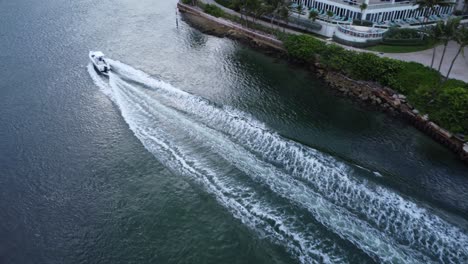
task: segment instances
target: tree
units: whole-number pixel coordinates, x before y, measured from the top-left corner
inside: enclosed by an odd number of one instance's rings
[[[335,14],[331,11],[327,11],[326,14],[328,19],[327,20],[326,32],[325,31],[325,35],[326,33],[328,29],[328,25],[331,21],[331,17]]]
[[[289,14],[289,7],[288,9],[287,5],[282,5],[279,11],[279,14],[282,20],[283,20],[288,24],[290,12]],[[285,27],[283,27],[283,32],[285,32]]]
[[[271,19],[270,23],[273,25],[277,15],[279,15],[279,11],[281,7],[280,3],[278,1],[277,3],[273,3],[271,4],[272,8],[271,13],[270,11]]]
[[[451,19],[446,22],[442,27],[441,25],[441,39],[443,40],[444,46],[442,56],[439,63],[438,70],[440,73],[441,68],[444,58],[447,46],[450,40],[454,39],[455,35],[455,34],[460,23],[460,19],[458,18],[456,19]]]
[[[437,43],[441,40],[442,34],[442,28],[444,24],[444,22],[440,21],[438,23],[427,31],[427,33],[431,41],[433,41],[434,45],[432,58],[431,63],[431,67],[432,69],[435,61],[435,57],[437,48]]]
[[[245,3],[245,8],[247,9],[248,13],[248,14],[252,15],[253,19],[252,17],[253,22],[254,22],[256,14],[260,9],[262,5],[261,1],[259,0],[246,0]]]
[[[270,12],[271,12],[271,6],[266,3],[262,1],[254,10],[254,18],[257,19]]]
[[[312,19],[310,20],[315,21],[319,14],[317,11],[313,11],[309,12],[309,19]]]
[[[455,56],[452,61],[445,79],[445,81],[447,81],[449,77],[454,64],[460,53],[462,53],[464,56],[464,49],[467,45],[468,47],[468,29],[464,27],[460,27],[455,34],[455,38],[454,38],[459,45],[459,48]]]
[[[438,14],[436,7],[438,6],[442,7],[449,6],[453,4],[447,0],[416,0],[413,5],[418,5],[418,10],[423,10],[424,22],[425,23],[427,23],[429,16],[431,12]]]
[[[289,16],[289,7],[290,1],[288,0],[263,0],[263,1],[267,6],[271,6],[270,11],[271,19],[271,23],[273,24],[277,17],[284,19],[286,23]],[[283,31],[285,30],[283,26]]]
[[[301,14],[303,10],[303,6],[302,3],[298,4],[297,7],[298,19],[299,19]]]
[[[243,13],[245,9],[246,4],[246,0],[234,0],[232,3],[233,6],[237,8],[234,9],[238,8],[240,15],[241,21],[241,25],[243,20],[244,22],[244,15]],[[247,26],[247,21],[246,24]]]
[[[363,13],[368,7],[369,6],[365,3],[363,3],[360,5],[361,15],[361,19],[360,23],[362,26],[363,17]]]

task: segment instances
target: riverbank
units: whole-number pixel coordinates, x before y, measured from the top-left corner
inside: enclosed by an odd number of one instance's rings
[[[205,33],[215,35],[221,37],[229,37],[243,42],[249,45],[278,53],[286,54],[286,50],[284,49],[283,42],[279,40],[274,36],[255,30],[246,28],[233,22],[207,14],[198,8],[183,4],[179,2],[178,7],[180,11],[184,13],[194,27]]]
[[[330,86],[340,92],[344,95],[374,106],[383,111],[400,116],[428,135],[454,152],[463,160],[468,163],[468,144],[461,138],[440,127],[432,121],[425,115],[420,114],[407,100],[406,96],[398,93],[392,89],[381,85],[376,82],[362,81],[354,80],[340,73],[331,70],[319,63],[301,63],[304,67],[308,68],[320,77],[324,79]],[[224,19],[215,17],[205,13],[199,8],[179,3],[178,6],[179,10],[187,15],[187,19],[196,27],[207,33],[212,33],[219,36],[224,36],[236,39],[260,49],[265,49],[269,52],[275,52],[281,56],[286,54],[286,50],[284,46],[283,42],[270,35],[244,27]]]

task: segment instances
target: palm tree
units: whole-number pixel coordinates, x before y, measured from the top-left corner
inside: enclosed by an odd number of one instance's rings
[[[281,7],[280,2],[276,2],[278,3],[272,3],[271,20],[270,22],[273,26],[277,15],[279,15],[279,12]]]
[[[326,14],[328,18],[328,19],[325,33],[325,35],[328,29],[328,25],[331,21],[331,17],[335,14],[331,11],[327,11]]]
[[[447,81],[449,77],[454,64],[460,53],[462,53],[464,56],[464,49],[467,45],[468,47],[468,29],[464,27],[460,27],[457,31],[455,35],[455,39],[459,45],[459,48],[453,60],[452,61],[445,79],[445,81]]]
[[[438,45],[436,44],[441,40],[442,34],[442,29],[444,25],[444,22],[440,21],[436,24],[436,25],[430,28],[427,32],[431,41],[433,41],[434,45],[433,49],[433,53],[431,63],[431,67],[432,69],[435,61],[435,57],[437,48]]]
[[[284,20],[288,25],[289,15],[290,15],[288,7],[286,5],[282,5],[279,11],[279,14],[282,20]],[[283,27],[283,34],[285,31],[285,27]]]
[[[288,0],[263,0],[263,2],[266,2],[268,6],[269,5],[271,6],[271,10],[270,15],[271,13],[271,19],[270,23],[273,24],[277,17],[284,19],[287,24],[287,19],[289,16],[289,9],[290,1]],[[283,28],[283,33],[285,30],[283,26]],[[281,23],[278,23],[278,28],[280,24]]]
[[[437,6],[443,7],[452,5],[454,3],[452,3],[447,0],[416,0],[413,5],[418,5],[418,10],[423,10],[424,22],[425,23],[427,23],[427,21],[431,12],[438,14],[436,7]]]
[[[361,19],[360,24],[362,25],[363,18],[363,14],[364,10],[365,10],[369,7],[368,6],[366,3],[362,3],[360,6],[361,14]]]
[[[315,21],[318,16],[319,15],[317,11],[312,11],[310,12],[309,13],[309,19],[312,19],[310,20]]]
[[[441,39],[442,39],[444,43],[444,47],[441,59],[439,63],[438,69],[439,73],[443,62],[447,46],[450,40],[452,40],[455,36],[455,34],[460,23],[460,19],[458,18],[456,19],[451,19],[446,22],[441,28]]]
[[[244,17],[243,19],[244,14],[243,13],[245,9],[246,4],[246,0],[234,0],[233,2],[233,6],[237,6],[239,9],[240,16],[241,22],[241,24],[243,24],[242,21],[244,21]],[[247,26],[247,22],[246,20],[246,24]]]
[[[262,1],[259,1],[259,5],[257,7],[254,11],[254,18],[255,20],[261,17],[267,13],[271,11],[271,6]]]
[[[302,15],[303,7],[302,2],[301,4],[300,2],[297,6],[296,10],[298,14],[298,18],[299,20],[301,13]]]
[[[261,7],[261,3],[262,4],[259,0],[246,0],[245,5],[245,7],[250,15],[252,15],[252,20],[254,23],[255,19],[255,16],[258,11]]]

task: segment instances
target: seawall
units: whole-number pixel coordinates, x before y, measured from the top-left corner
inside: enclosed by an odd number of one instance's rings
[[[304,65],[320,77],[324,79],[329,86],[344,95],[373,106],[392,115],[401,117],[409,122],[415,127],[454,152],[468,165],[468,143],[466,143],[460,138],[439,126],[433,122],[426,116],[422,115],[407,102],[405,96],[400,94],[389,88],[373,82],[361,81],[351,79],[340,73],[329,71],[321,65],[317,63],[313,65]],[[264,51],[273,52],[281,55],[285,55],[286,51],[281,41],[264,33],[248,29],[224,19],[215,17],[205,13],[200,8],[178,3],[179,10],[186,15],[186,17],[191,24],[206,33],[233,38],[260,49]]]
[[[206,33],[211,33],[218,36],[226,36],[247,42],[249,44],[262,48],[271,49],[275,51],[284,53],[286,52],[281,41],[272,36],[251,29],[247,29],[230,21],[220,18],[215,17],[205,13],[197,7],[183,4],[179,2],[178,4],[178,8],[180,12],[184,13],[192,24]]]

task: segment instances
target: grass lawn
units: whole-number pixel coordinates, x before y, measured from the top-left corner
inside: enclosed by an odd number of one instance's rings
[[[390,53],[407,53],[420,51],[425,50],[432,48],[436,44],[434,43],[427,43],[429,44],[418,46],[403,46],[383,45],[378,45],[366,48],[368,50],[379,52]]]

